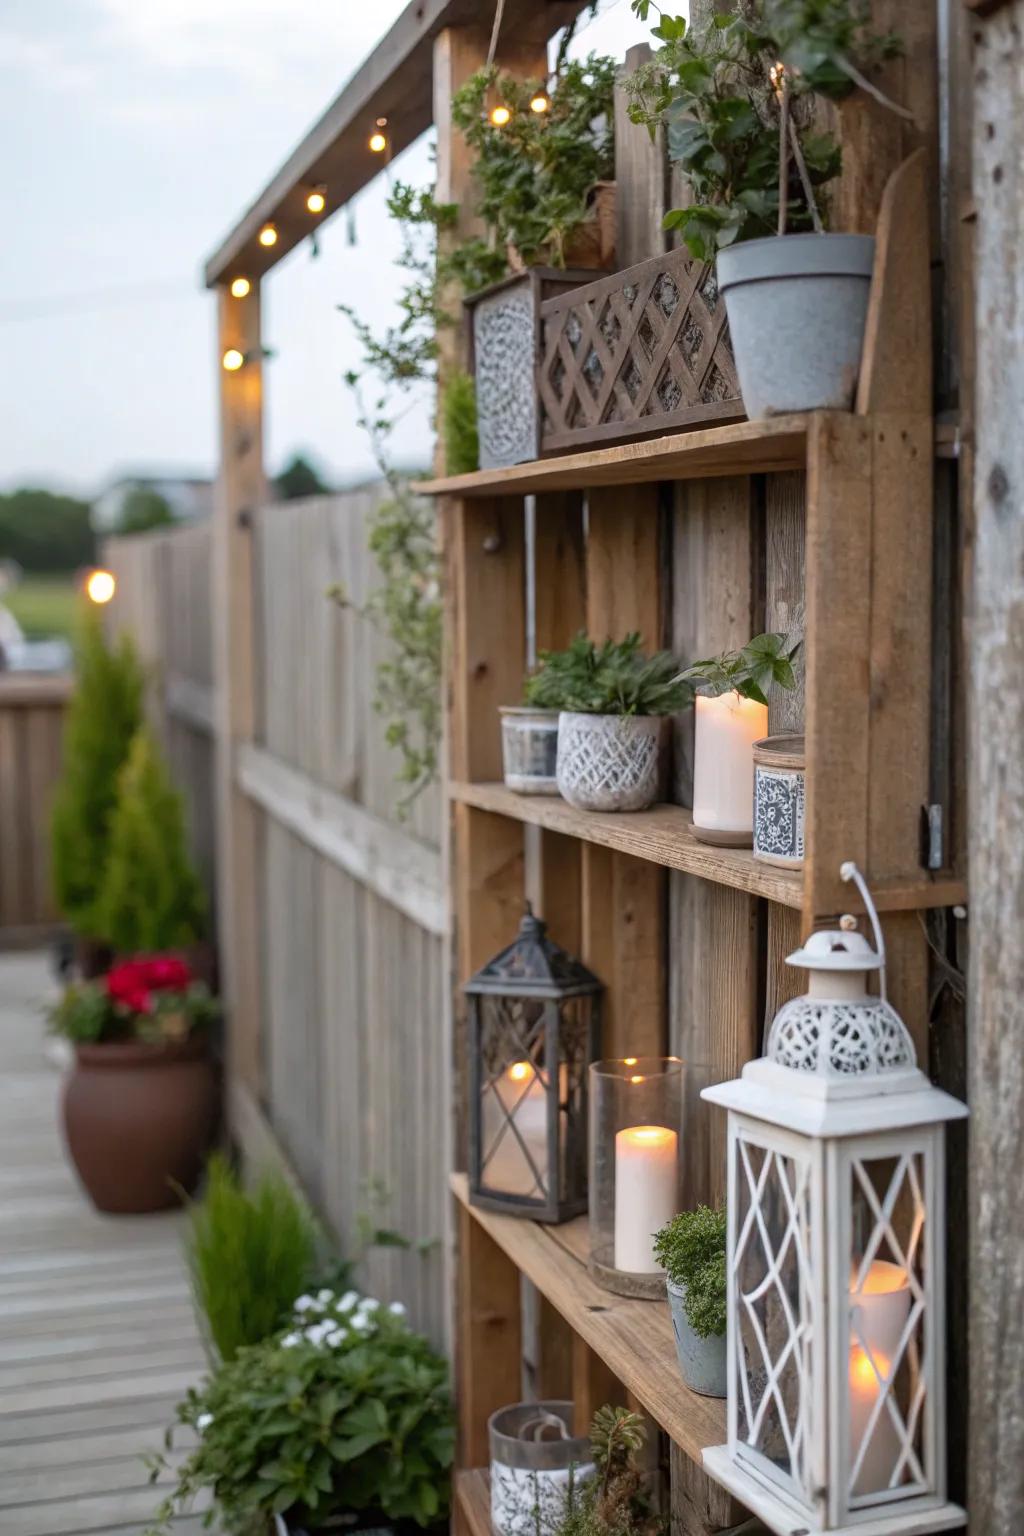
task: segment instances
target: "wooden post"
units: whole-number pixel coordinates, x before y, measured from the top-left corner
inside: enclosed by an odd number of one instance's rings
[[[1024,716],[1024,443],[1019,418],[1024,389],[1024,268],[1019,257],[1024,208],[1024,81],[1021,71],[1024,0],[1014,0],[975,25],[974,183],[977,198],[975,539],[970,628],[969,868],[971,939],[969,979],[970,1323],[969,1503],[972,1529],[982,1536],[1016,1536],[1024,1508],[1024,1178],[1024,1012],[1020,999],[1024,969]]]
[[[487,1419],[496,1409],[519,1400],[521,1393],[520,1279],[518,1269],[464,1206],[459,1207],[459,1317],[457,1382],[459,1427],[458,1464],[463,1467],[486,1466],[489,1462]]]
[[[254,514],[266,498],[262,448],[262,380],[259,285],[254,281],[247,296],[236,300],[224,286],[218,290],[218,370],[221,424],[220,467],[213,523],[216,741],[218,927],[223,985],[228,1011],[228,1071],[258,1098],[262,1089],[261,1028],[261,883],[262,861],[260,813],[236,785],[235,770],[238,747],[257,738],[260,680],[254,628]],[[233,372],[222,368],[223,355],[233,347],[245,357],[244,365]]]

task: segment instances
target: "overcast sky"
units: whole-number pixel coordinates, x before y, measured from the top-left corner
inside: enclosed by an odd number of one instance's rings
[[[397,16],[406,0],[53,0],[1,0],[0,25],[0,486],[35,483],[90,492],[124,469],[212,472],[215,447],[213,298],[200,285],[200,265]],[[371,324],[385,324],[390,316],[397,239],[384,211],[381,177],[354,203],[355,245],[349,243],[344,211],[325,227],[318,262],[303,245],[282,262],[266,283],[265,341],[278,351],[268,368],[266,462],[274,473],[294,450],[306,450],[335,479],[367,471],[371,463],[341,379],[359,355],[336,303],[356,301]],[[575,52],[596,48],[619,56],[646,33],[630,14],[627,0],[602,0],[601,14],[581,32]],[[405,462],[428,462],[430,436],[425,401],[402,418],[396,453]],[[422,140],[392,167],[400,177],[428,179],[428,145]]]

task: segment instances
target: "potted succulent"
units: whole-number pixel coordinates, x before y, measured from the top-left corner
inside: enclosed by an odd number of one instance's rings
[[[582,810],[633,811],[646,809],[657,799],[662,779],[662,747],[667,717],[682,708],[690,698],[690,687],[680,679],[676,662],[667,651],[647,656],[641,651],[639,633],[628,634],[622,642],[608,640],[598,645],[581,632],[564,652],[543,654],[546,698],[560,707],[556,771],[558,790],[569,803]]]
[[[72,1042],[76,1056],[63,1093],[64,1138],[78,1175],[97,1208],[111,1213],[142,1213],[169,1207],[196,1184],[216,1125],[217,1081],[209,1045],[210,1028],[219,1013],[217,1003],[179,955],[142,955],[116,966],[103,978],[71,985],[51,1015],[51,1028]]]
[[[577,1485],[567,1503],[566,1513],[557,1528],[556,1536],[665,1536],[668,1524],[652,1494],[650,1472],[639,1460],[647,1439],[647,1427],[641,1415],[624,1407],[608,1405],[598,1410],[593,1419],[590,1430],[591,1451],[597,1475]]]
[[[727,1396],[726,1345],[726,1211],[700,1205],[694,1210],[677,1214],[655,1237],[655,1255],[666,1272],[668,1297],[679,1364],[685,1384],[694,1392],[715,1397]]]
[[[790,690],[796,685],[792,662],[800,643],[790,644],[785,634],[767,633],[754,637],[745,647],[694,663],[679,676],[696,691],[693,793],[693,832],[698,839],[715,845],[750,847],[753,840],[754,743],[767,735],[768,715],[766,691],[771,684]]]
[[[633,119],[653,127],[666,122],[669,153],[690,186],[691,204],[666,215],[665,226],[679,231],[691,254],[703,261],[717,260],[717,280],[724,297],[744,406],[750,418],[813,408],[850,409],[858,376],[874,254],[873,236],[827,233],[820,204],[822,189],[841,172],[841,147],[832,135],[812,130],[817,100],[837,101],[859,89],[903,116],[912,116],[886,98],[870,77],[875,68],[902,51],[898,37],[872,29],[869,7],[850,0],[753,0],[702,28],[690,28],[683,17],[661,14],[653,33],[662,45],[652,61],[631,78]],[[633,11],[643,20],[656,8],[652,0],[632,0]]]
[[[446,1526],[454,1433],[447,1364],[426,1339],[409,1328],[400,1302],[387,1307],[374,1299],[325,1288],[297,1299],[290,1325],[224,1363],[179,1405],[176,1419],[199,1438],[173,1470],[175,1486],[157,1510],[151,1534],[172,1532],[175,1515],[186,1512],[200,1492],[212,1495],[219,1529],[236,1536],[272,1528],[282,1536],[312,1536],[341,1529],[403,1531]],[[166,1456],[151,1462],[153,1480],[169,1469]],[[167,1434],[167,1452],[173,1451],[174,1429]]]

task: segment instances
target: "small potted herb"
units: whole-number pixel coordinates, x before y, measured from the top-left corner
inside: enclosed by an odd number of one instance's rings
[[[726,1342],[726,1211],[701,1205],[694,1210],[678,1214],[655,1237],[655,1255],[665,1271],[678,1360],[684,1382],[694,1392],[715,1397],[727,1396]]]
[[[679,230],[692,256],[716,262],[745,409],[752,419],[787,411],[851,407],[858,375],[874,255],[874,238],[863,234],[826,233],[820,193],[841,171],[841,149],[833,135],[814,131],[816,105],[822,100],[838,101],[859,89],[903,116],[912,116],[886,98],[870,77],[878,66],[902,51],[897,36],[873,30],[869,7],[858,0],[752,0],[703,28],[691,28],[683,17],[661,13],[653,34],[662,45],[652,61],[631,77],[632,118],[651,127],[666,122],[669,153],[690,186],[691,203],[666,215],[665,227]],[[658,9],[653,0],[632,0],[633,11],[642,19]]]
[[[667,651],[648,657],[641,651],[639,634],[632,633],[619,642],[608,640],[599,645],[580,633],[565,652],[542,655],[545,701],[560,708],[556,773],[559,792],[570,804],[582,810],[633,811],[645,809],[656,800],[661,782],[661,751],[666,717],[680,710],[690,700],[690,687],[680,679],[676,662]]]
[[[557,1529],[557,1536],[665,1536],[667,1522],[658,1511],[649,1489],[649,1479],[638,1458],[646,1442],[647,1429],[644,1420],[636,1413],[621,1406],[604,1406],[595,1414],[590,1431],[591,1448],[598,1475],[585,1483],[571,1501],[565,1518]]]
[[[220,1010],[206,987],[178,954],[155,954],[122,962],[101,979],[71,985],[51,1014],[51,1028],[74,1043],[75,1060],[63,1094],[64,1136],[78,1176],[98,1209],[114,1213],[144,1213],[178,1204],[181,1191],[195,1187],[215,1128],[218,1098],[216,1073],[209,1046],[209,1031]]]
[[[754,743],[767,735],[768,715],[766,691],[772,684],[790,690],[796,685],[792,662],[800,643],[790,645],[785,634],[767,633],[755,637],[741,649],[697,662],[680,674],[683,682],[696,690],[693,801],[693,828],[696,838],[715,845],[751,847],[753,838]]]
[[[176,1516],[187,1511],[200,1492],[212,1495],[219,1528],[234,1536],[273,1529],[281,1536],[313,1536],[338,1529],[403,1531],[446,1526],[454,1432],[446,1363],[425,1338],[408,1327],[401,1303],[385,1307],[374,1299],[325,1288],[297,1299],[291,1324],[265,1341],[243,1348],[178,1405],[177,1420],[199,1438],[173,1470],[175,1485],[158,1509],[149,1536],[169,1536]],[[170,1469],[166,1455],[150,1464],[153,1480]],[[173,1450],[174,1428],[167,1435],[167,1454]]]

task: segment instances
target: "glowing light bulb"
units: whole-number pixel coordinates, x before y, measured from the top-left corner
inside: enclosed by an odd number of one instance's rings
[[[496,127],[503,127],[507,125],[511,119],[511,110],[505,105],[499,104],[492,108],[489,116],[491,124]]]
[[[550,99],[545,91],[542,90],[535,93],[530,102],[530,109],[536,114],[542,114],[547,112],[550,108]]]
[[[261,228],[258,238],[261,245],[269,248],[276,244],[278,239],[278,233],[276,227],[273,223],[267,223]]]
[[[104,569],[96,569],[91,571],[86,580],[85,587],[86,594],[92,602],[101,605],[108,603],[114,596],[116,589],[116,579],[113,573]]]
[[[229,348],[224,353],[222,359],[222,365],[225,371],[233,372],[238,370],[243,366],[245,359],[244,354],[236,348]]]
[[[370,137],[368,142],[370,150],[374,153],[383,153],[387,147],[387,140],[386,135],[379,131],[375,131]]]
[[[251,290],[251,284],[249,279],[245,277],[237,277],[230,283],[230,292],[232,296],[239,299],[247,296]]]
[[[306,198],[306,209],[312,214],[316,215],[322,213],[326,206],[326,200],[325,189],[321,188],[317,188],[310,191]]]

